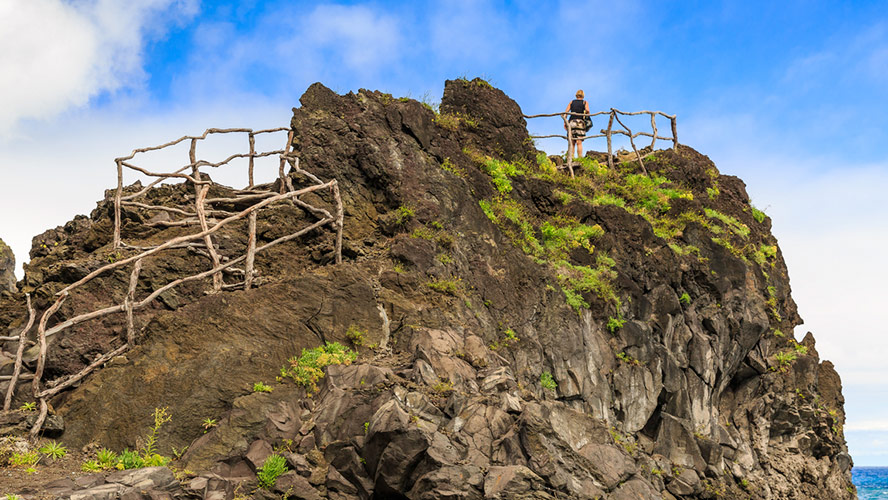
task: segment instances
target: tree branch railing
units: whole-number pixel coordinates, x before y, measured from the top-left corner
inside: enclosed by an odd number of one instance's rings
[[[634,140],[639,137],[651,137],[650,149],[652,153],[657,140],[673,141],[672,149],[677,149],[678,145],[677,132],[677,115],[669,115],[661,111],[650,111],[624,112],[611,107],[610,110],[591,113],[573,113],[567,112],[531,115],[523,115],[525,119],[561,116],[567,134],[531,135],[532,139],[562,138],[568,141],[567,165],[572,177],[574,176],[573,163],[573,142],[605,137],[607,141],[607,150],[608,166],[612,169],[614,165],[613,144],[613,135],[620,135],[628,137],[630,144],[643,171],[647,173],[642,160],[644,156],[639,153]],[[571,124],[571,116],[593,117],[602,115],[609,116],[607,129],[600,129],[599,134],[587,135],[584,129],[575,129]],[[620,116],[635,116],[649,114],[652,132],[634,132],[620,120]],[[672,137],[659,135],[656,120],[657,115],[670,119]],[[614,120],[622,128],[614,129]]]
[[[31,380],[31,394],[40,404],[40,412],[30,432],[32,440],[38,437],[48,413],[48,399],[77,383],[101,365],[136,345],[135,312],[148,306],[164,293],[183,284],[212,278],[212,293],[241,288],[248,290],[256,285],[255,255],[272,247],[294,240],[324,226],[330,226],[335,231],[334,260],[338,265],[342,260],[342,237],[344,212],[337,180],[324,181],[300,167],[298,157],[289,151],[294,132],[289,131],[286,146],[281,150],[256,152],[255,136],[290,130],[286,128],[260,130],[238,129],[207,129],[202,136],[185,136],[158,146],[136,149],[128,156],[115,159],[118,183],[113,198],[114,210],[113,249],[138,252],[102,266],[56,293],[56,300],[40,317],[37,329],[38,356],[34,374],[21,374],[22,358],[27,334],[35,322],[36,314],[28,297],[29,322],[17,337],[19,343],[15,366],[4,400],[4,410],[9,409],[18,380]],[[120,313],[125,317],[125,340],[122,345],[100,356],[79,372],[42,384],[47,357],[48,338],[81,323]],[[88,312],[51,324],[54,317],[71,294],[96,278],[124,268],[130,268],[126,294],[122,302]],[[164,251],[183,248],[196,252],[211,261],[208,269],[176,279],[153,290],[143,298],[136,296],[144,260]],[[198,226],[198,231],[171,238],[156,246],[137,246],[126,243],[121,236],[123,208],[151,212],[162,212],[180,219],[168,221],[171,226]],[[257,241],[257,221],[259,212],[277,203],[286,203],[300,208],[318,220],[290,233],[263,244]],[[238,158],[248,158],[247,187],[222,198],[208,198],[212,181],[201,176],[201,168],[219,168]],[[211,134],[244,133],[248,135],[249,154],[232,154],[224,160],[214,163],[197,158],[197,144]],[[171,147],[190,140],[189,164],[170,172],[152,172],[131,162],[137,155]],[[186,209],[153,204],[141,198],[160,182],[181,179],[194,185],[193,207]],[[223,255],[213,238],[221,229],[246,219],[247,243],[240,255]],[[255,158],[279,156],[278,176],[274,184],[257,185],[254,178]],[[124,176],[125,171],[134,171],[155,179],[134,193],[125,193]],[[312,204],[299,197],[311,193],[329,193],[333,211]],[[285,168],[288,163],[293,171],[308,179],[310,185],[296,189]],[[237,276],[239,281],[225,284],[223,273]],[[238,211],[226,210],[219,205],[232,205],[247,206]],[[243,269],[233,267],[243,263]]]

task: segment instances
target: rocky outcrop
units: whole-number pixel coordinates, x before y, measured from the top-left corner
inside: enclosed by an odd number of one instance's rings
[[[4,243],[2,239],[0,239],[0,292],[4,291],[4,290],[12,292],[17,291],[14,270],[15,272],[15,260],[14,255],[10,247]]]
[[[533,147],[517,104],[482,80],[447,81],[439,115],[417,102],[367,90],[340,96],[319,84],[311,85],[292,116],[293,146],[303,164],[320,177],[339,179],[346,216],[342,265],[331,265],[332,233],[323,230],[259,259],[265,283],[257,289],[204,296],[207,283],[178,291],[139,316],[139,346],[52,402],[66,426],[61,439],[75,447],[94,441],[113,448],[134,447],[150,423],[144,420],[155,407],[169,407],[174,419],[160,431],[161,453],[187,448],[176,467],[195,472],[177,494],[230,499],[236,490],[262,498],[369,498],[830,499],[853,498],[839,378],[829,362],[820,362],[811,334],[797,344],[789,333],[801,322],[791,297],[786,268],[766,217],[750,205],[742,180],[720,174],[708,158],[688,147],[656,152],[646,158],[647,176],[631,161],[606,170],[590,152],[575,180],[557,169]],[[54,291],[108,257],[108,199],[91,216],[42,234],[24,279],[42,309]],[[355,364],[330,365],[315,391],[278,374],[290,356],[334,340],[361,352]],[[62,353],[47,365],[59,376],[75,370],[92,357],[91,348],[119,343],[120,325],[111,322],[52,340]],[[207,263],[184,251],[146,263],[144,274],[157,280]],[[269,240],[298,222],[299,212],[283,208],[260,220],[260,238]],[[126,291],[126,276],[109,276],[67,307],[85,307],[105,294]],[[144,228],[145,215],[133,210],[123,228],[129,239],[155,241],[176,230]],[[272,453],[286,458],[288,470],[271,486],[259,489],[257,473]],[[166,185],[154,194],[172,205],[188,194]],[[270,382],[273,392],[252,392],[257,381]]]

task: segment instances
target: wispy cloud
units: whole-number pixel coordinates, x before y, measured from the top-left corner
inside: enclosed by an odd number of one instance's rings
[[[197,0],[135,0],[124,3],[113,0],[96,0],[72,4],[61,0],[14,0],[0,3],[0,68],[0,106],[4,111],[0,118],[0,135],[7,135],[19,120],[26,118],[41,119],[50,118],[67,109],[86,104],[90,98],[99,93],[137,84],[144,76],[141,68],[142,52],[146,33],[155,34],[162,32],[164,24],[189,18],[197,12]]]

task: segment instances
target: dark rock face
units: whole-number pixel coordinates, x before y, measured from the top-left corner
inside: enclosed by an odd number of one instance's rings
[[[757,220],[740,179],[720,175],[708,158],[688,147],[658,152],[645,164],[669,189],[685,189],[690,194],[671,200],[654,219],[644,210],[582,196],[583,174],[574,182],[540,170],[517,103],[480,80],[447,81],[439,116],[419,103],[365,90],[341,96],[316,83],[307,90],[293,116],[294,146],[304,166],[322,178],[338,178],[346,208],[344,264],[328,266],[332,235],[325,231],[260,259],[268,283],[254,290],[203,296],[200,287],[178,291],[141,316],[140,346],[53,402],[65,424],[64,441],[75,447],[93,441],[115,448],[134,447],[153,408],[169,406],[174,420],[160,432],[161,453],[189,445],[179,465],[198,474],[173,495],[231,499],[237,487],[261,497],[360,499],[561,499],[854,499],[849,458],[841,429],[844,418],[840,379],[829,362],[820,362],[811,334],[799,346],[782,335],[801,322],[790,294],[786,268],[766,218]],[[55,250],[44,253],[36,245],[25,281],[29,290],[43,298],[93,265],[107,250],[107,201],[91,216],[41,235]],[[254,381],[271,382],[290,356],[329,340],[348,343],[351,326],[364,332],[356,364],[329,366],[314,395],[289,382],[274,384],[272,393],[250,392]],[[531,244],[545,239],[540,222],[554,220],[601,227],[593,244],[567,246],[554,264]],[[568,306],[564,272],[601,265],[602,253],[615,264],[594,275],[607,284],[578,288],[575,298],[587,306]],[[287,459],[288,469],[269,490],[257,489],[257,472],[272,452]],[[492,183],[484,157],[514,162],[526,172],[509,177],[509,192]],[[146,273],[158,277],[201,263],[185,253],[146,264]],[[54,366],[60,374],[72,371],[89,347],[74,337]],[[626,163],[605,176],[628,200],[635,167]],[[301,215],[283,209],[259,225],[268,238]],[[92,294],[122,293],[126,278],[110,277]],[[482,203],[506,200],[513,216],[486,214]],[[125,230],[138,237],[143,216],[133,211]],[[86,337],[98,344],[118,341],[111,323],[107,335]],[[663,221],[682,221],[681,229],[665,236]],[[219,423],[204,434],[200,421],[211,417]],[[177,197],[176,187],[163,187],[165,200]]]
[[[3,290],[12,292],[17,291],[16,285],[16,281],[14,273],[15,269],[15,260],[11,248],[0,239],[0,292],[5,291]]]

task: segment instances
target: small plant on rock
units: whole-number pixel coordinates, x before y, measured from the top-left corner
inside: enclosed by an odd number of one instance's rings
[[[351,341],[354,346],[359,347],[364,345],[364,340],[366,333],[365,331],[361,330],[355,325],[351,325],[348,329],[346,333],[346,337]]]
[[[36,403],[34,402],[27,402],[22,404],[19,408],[20,411],[36,411]]]
[[[543,388],[554,391],[557,387],[557,384],[554,379],[551,373],[545,370],[540,376],[540,383]]]
[[[210,418],[206,418],[202,423],[203,428],[205,433],[218,425],[216,419]]]
[[[623,327],[625,323],[625,319],[619,318],[609,317],[607,324],[607,329],[612,333],[614,333],[618,330]]]
[[[773,370],[782,372],[786,372],[791,364],[798,358],[796,352],[790,351],[783,351],[775,354],[775,359],[779,365]]]
[[[689,293],[685,292],[680,296],[679,301],[684,304],[690,304],[691,299]]]
[[[443,395],[447,394],[453,391],[453,383],[446,379],[440,381],[432,387],[432,390],[437,393]]]
[[[411,219],[415,216],[415,212],[411,207],[406,205],[401,205],[397,210],[397,217],[395,221],[397,225],[404,225]]]
[[[262,467],[257,472],[257,477],[259,482],[259,486],[266,489],[272,488],[276,482],[277,478],[287,471],[287,463],[285,457],[275,454],[268,457]]]
[[[336,342],[327,342],[325,345],[311,349],[303,349],[300,356],[290,358],[288,367],[281,368],[281,376],[290,377],[297,383],[306,387],[309,393],[318,392],[317,381],[324,376],[323,368],[332,364],[339,364],[350,365],[357,357],[357,353]]]
[[[254,384],[252,389],[254,393],[255,392],[269,393],[273,391],[273,388],[267,385],[260,381],[255,383]]]

